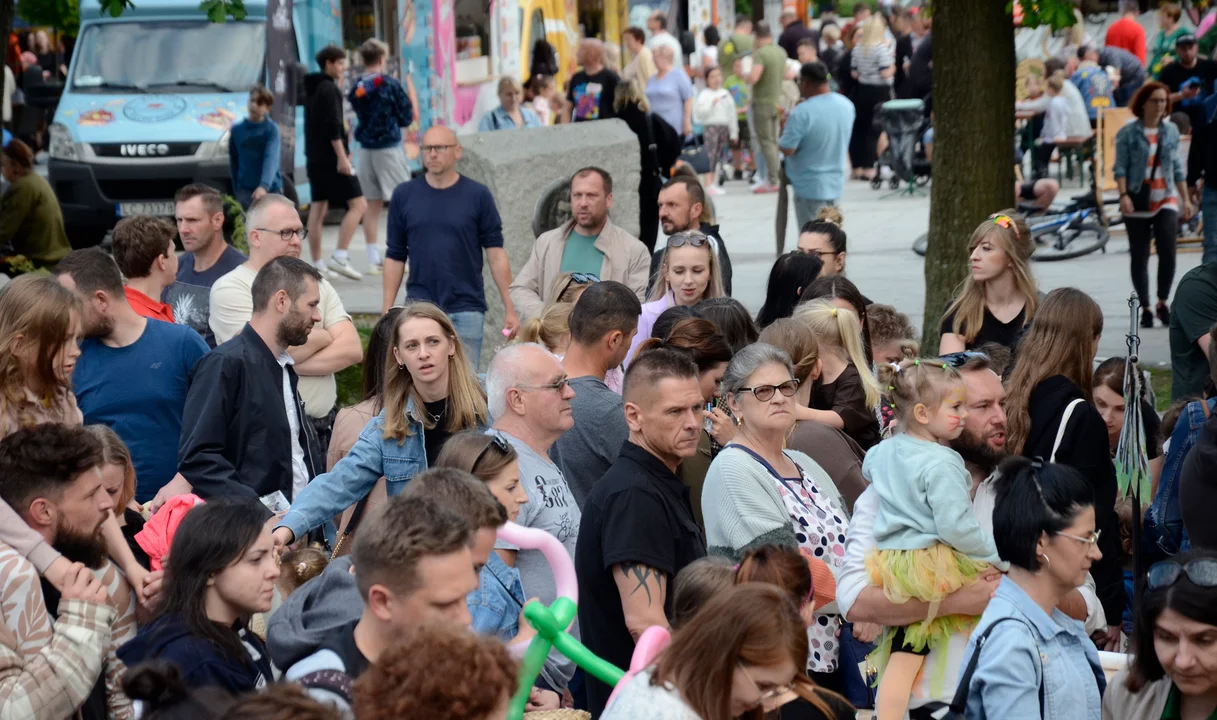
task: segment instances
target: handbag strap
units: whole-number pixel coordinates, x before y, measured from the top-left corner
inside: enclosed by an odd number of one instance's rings
[[[1055,463],[1057,452],[1062,442],[1067,426],[1075,407],[1085,400],[1081,398],[1077,398],[1070,403],[1065,410],[1058,428],[1049,462]]]
[[[350,540],[350,536],[355,532],[362,518],[365,514],[370,500],[371,491],[355,504],[355,506],[345,526],[336,541],[331,556],[331,560],[338,557],[344,545]]]
[[[975,650],[960,678],[955,695],[950,704],[951,711],[960,717],[964,715],[972,679],[976,671],[981,653],[992,632],[997,626],[1006,621],[1015,621],[1027,625],[1016,617],[1003,617],[992,623],[984,632],[976,642]],[[1041,662],[1040,680],[1038,686],[1038,696],[1040,708],[1040,716],[1043,717],[1045,705],[1045,695],[1043,679],[1044,670]],[[1038,643],[1035,644],[1038,652]]]

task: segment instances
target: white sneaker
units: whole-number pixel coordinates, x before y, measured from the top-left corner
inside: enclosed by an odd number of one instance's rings
[[[328,263],[329,270],[332,272],[356,281],[361,280],[363,276],[350,265],[349,258],[342,259],[332,256]]]
[[[370,276],[378,276],[383,275],[383,263],[377,263],[373,264],[369,264],[369,267],[367,273]]]
[[[707,190],[711,195],[716,196],[720,196],[725,195],[725,190],[721,187],[717,185],[711,185]]]

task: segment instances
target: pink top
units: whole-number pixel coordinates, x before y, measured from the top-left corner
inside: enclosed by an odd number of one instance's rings
[[[624,364],[627,368],[641,344],[651,337],[653,326],[659,315],[669,308],[675,305],[674,293],[669,290],[665,295],[658,300],[642,304],[641,314],[638,321],[637,331]]]

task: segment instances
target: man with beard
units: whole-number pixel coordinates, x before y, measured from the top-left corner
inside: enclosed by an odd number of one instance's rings
[[[209,323],[217,342],[223,343],[239,334],[253,313],[252,286],[259,270],[271,260],[281,256],[300,258],[302,245],[307,236],[294,203],[283,195],[267,194],[251,205],[246,218],[250,255],[247,261],[216,281],[211,290]],[[319,442],[322,455],[327,451],[336,411],[337,390],[335,373],[360,362],[363,354],[359,335],[333,286],[323,278],[320,283],[320,324],[310,332],[306,342],[293,345],[290,352],[306,413]]]
[[[86,424],[103,424],[112,428],[129,448],[138,483],[135,498],[142,504],[151,500],[177,473],[177,450],[190,371],[208,349],[199,334],[184,325],[144,318],[128,302],[117,263],[98,247],[73,251],[56,265],[53,272],[61,285],[75,292],[84,305],[82,350],[72,377],[74,393]]]
[[[79,714],[82,718],[132,717],[132,705],[118,687],[124,669],[114,656],[115,649],[135,635],[134,602],[125,581],[107,560],[101,525],[114,508],[99,472],[104,455],[100,442],[85,428],[45,424],[17,431],[0,442],[0,497],[73,564],[57,586],[39,577],[35,567],[7,545],[0,543],[0,608],[5,632],[0,632],[0,717],[58,720]]]
[[[731,264],[725,244],[719,234],[719,225],[702,224],[701,219],[706,203],[705,191],[697,177],[678,175],[668,182],[659,193],[659,219],[664,233],[668,236],[687,231],[701,232],[711,238],[711,246],[718,259],[724,291],[729,297],[731,293]],[[658,275],[667,243],[663,243],[661,249],[653,253],[650,269],[650,278],[654,279]]]
[[[570,183],[572,220],[538,237],[528,260],[510,285],[510,294],[520,318],[535,318],[540,316],[546,305],[556,300],[565,288],[553,286],[556,279],[565,272],[585,278],[592,276],[599,280],[613,280],[627,285],[643,301],[648,279],[648,255],[645,245],[609,219],[609,211],[613,204],[613,180],[607,172],[597,167],[587,167],[575,172]]]
[[[957,614],[975,616],[981,615],[996,589],[1001,573],[993,568],[969,585],[946,597],[936,610],[929,603],[914,599],[897,605],[887,599],[882,588],[871,583],[865,557],[877,547],[873,529],[879,506],[879,496],[869,487],[856,500],[846,542],[845,564],[837,578],[837,599],[841,614],[851,622],[853,637],[866,643],[875,639],[881,627],[901,627],[923,621],[935,610],[937,616]],[[951,443],[951,448],[960,454],[973,480],[973,509],[982,528],[991,535],[995,492],[991,475],[1005,456],[1006,416],[1002,403],[1005,394],[998,365],[984,353],[969,351],[944,356],[940,358],[959,370],[967,388],[967,412],[963,433]],[[945,675],[928,671],[918,681],[909,707],[915,707],[936,700],[949,702],[955,692],[955,684],[967,637],[953,637],[943,665],[931,656],[926,662],[925,668],[946,667]],[[1087,585],[1080,587],[1060,604],[1059,609],[1076,619],[1085,621],[1088,632],[1105,627],[1106,621],[1089,575]]]
[[[297,389],[297,376],[289,349],[309,343],[314,325],[321,320],[320,271],[297,257],[283,256],[268,260],[255,275],[251,290],[253,315],[238,335],[202,358],[193,369],[186,401],[179,456],[179,475],[160,495],[165,498],[191,491],[205,499],[217,496],[263,497],[280,493],[289,500],[310,481],[324,461]],[[274,224],[267,218],[262,232],[278,241],[282,230],[299,250],[300,220],[294,212]]]

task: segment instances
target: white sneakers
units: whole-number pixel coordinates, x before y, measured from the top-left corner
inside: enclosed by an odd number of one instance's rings
[[[362,274],[355,270],[351,264],[348,257],[340,259],[335,252],[328,263],[328,268],[331,272],[357,281],[362,280]]]

